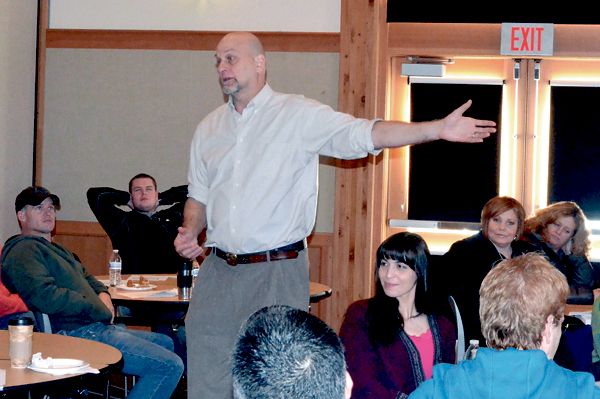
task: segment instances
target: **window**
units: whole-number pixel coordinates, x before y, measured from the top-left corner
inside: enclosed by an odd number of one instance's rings
[[[408,207],[408,219],[460,222],[479,222],[482,208],[489,199],[498,195],[498,190],[500,155],[500,135],[495,135],[478,145],[440,141],[412,146],[410,152]],[[465,81],[445,83],[437,80],[421,80],[409,79],[411,98],[411,121],[416,122],[441,119],[471,98],[473,105],[464,115],[497,121],[501,132],[500,122],[503,88],[501,80],[486,84]]]
[[[588,219],[600,220],[600,106],[600,87],[576,86],[560,86],[551,86],[551,114],[550,147],[548,190],[548,204],[560,201],[574,201],[582,208]]]
[[[477,222],[484,203],[495,195],[508,195],[520,201],[528,214],[551,203],[564,200],[575,201],[583,208],[593,230],[595,221],[600,226],[600,111],[597,105],[600,98],[600,61],[564,60],[456,59],[453,65],[446,65],[446,75],[434,84],[421,84],[400,75],[400,64],[407,59],[399,57],[392,61],[388,118],[404,120],[430,120],[445,116],[451,109],[436,110],[438,97],[443,107],[457,108],[452,102],[456,92],[482,91],[482,96],[495,99],[481,109],[473,110],[472,116],[481,119],[500,119],[498,136],[486,143],[484,159],[470,165],[464,153],[452,162],[443,157],[453,143],[431,143],[388,151],[388,216],[391,228],[412,228],[424,236],[433,252],[444,253],[450,244],[478,229],[477,225],[462,222]],[[600,258],[600,239],[596,244],[597,237],[592,237],[593,246],[592,259]],[[489,98],[475,97],[474,105],[487,102]],[[502,81],[503,85],[486,85],[481,81]],[[469,231],[448,230],[445,226],[461,228],[468,226]],[[489,114],[487,108],[495,110],[499,118]],[[514,74],[517,67],[521,74]]]

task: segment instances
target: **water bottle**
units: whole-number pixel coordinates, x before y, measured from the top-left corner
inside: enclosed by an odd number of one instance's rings
[[[479,340],[477,339],[471,339],[469,342],[469,346],[466,351],[463,360],[471,360],[475,359],[477,351],[479,348]]]
[[[121,284],[121,276],[122,262],[117,249],[114,249],[109,260],[109,282],[110,286],[117,286]]]
[[[195,285],[195,284],[199,271],[200,266],[198,262],[195,260],[193,261],[192,272],[192,289]]]

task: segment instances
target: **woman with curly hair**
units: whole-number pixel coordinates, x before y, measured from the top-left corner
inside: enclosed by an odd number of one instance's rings
[[[592,303],[593,299],[591,292],[594,284],[593,269],[589,261],[589,255],[591,244],[588,231],[585,226],[586,218],[580,207],[575,202],[559,202],[536,211],[534,215],[525,220],[525,238],[536,246],[538,250],[543,252],[547,259],[566,276],[571,290],[569,302],[587,302]]]
[[[437,314],[429,296],[426,283],[429,252],[426,242],[417,234],[405,232],[393,235],[383,242],[378,249],[375,274],[376,292],[373,298],[352,303],[346,313],[339,335],[345,348],[348,370],[354,382],[352,399],[376,398],[381,399],[405,398],[426,379],[431,377],[434,364],[455,362],[456,327],[446,318]]]

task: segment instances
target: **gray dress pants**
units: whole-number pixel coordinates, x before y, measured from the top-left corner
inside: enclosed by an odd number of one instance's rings
[[[230,361],[240,327],[247,318],[257,310],[270,305],[286,305],[308,311],[309,305],[309,273],[308,250],[299,251],[299,258],[243,265],[231,266],[213,253],[202,263],[185,321],[188,359],[188,399],[231,399],[233,395]]]

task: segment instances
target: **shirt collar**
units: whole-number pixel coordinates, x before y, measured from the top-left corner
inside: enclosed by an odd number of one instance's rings
[[[267,101],[271,97],[274,92],[266,82],[265,85],[261,90],[247,105],[246,109],[250,109],[255,108],[256,111],[261,108]],[[229,96],[228,106],[231,112],[235,112],[235,107],[233,103],[233,100],[231,96]]]

